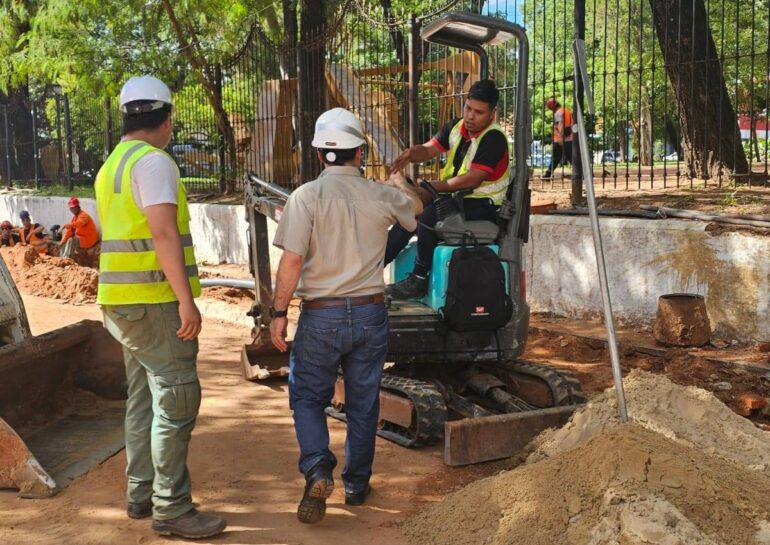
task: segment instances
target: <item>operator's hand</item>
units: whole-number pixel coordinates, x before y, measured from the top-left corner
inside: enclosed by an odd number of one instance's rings
[[[194,301],[190,298],[190,302],[179,302],[179,314],[182,325],[176,333],[179,339],[186,341],[190,341],[196,339],[202,328],[202,320],[201,315]]]
[[[277,317],[272,319],[270,326],[270,332],[272,344],[281,352],[286,352],[288,348],[286,341],[288,320],[288,317]]]
[[[391,174],[397,173],[405,166],[410,162],[410,154],[411,148],[409,148],[403,152],[395,159],[391,165]]]

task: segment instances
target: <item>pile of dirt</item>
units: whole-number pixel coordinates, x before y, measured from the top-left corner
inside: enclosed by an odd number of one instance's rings
[[[22,291],[29,294],[57,299],[76,304],[92,303],[96,301],[98,281],[98,270],[81,266],[71,259],[38,254],[33,248],[17,246],[12,248],[1,248],[0,253],[5,261],[18,288]]]
[[[705,391],[671,384],[665,377],[636,372],[626,379],[629,412],[634,421],[626,425],[618,424],[613,392],[609,391],[577,413],[564,428],[543,434],[526,464],[472,484],[447,496],[405,522],[402,530],[419,544],[506,544],[551,545],[564,542],[573,545],[727,545],[735,543],[770,545],[770,508],[765,499],[770,480],[770,439]]]
[[[706,390],[691,386],[683,387],[673,383],[664,376],[635,370],[624,379],[624,385],[628,414],[633,421],[646,428],[688,446],[692,446],[750,468],[766,471],[770,476],[770,436],[745,419],[736,414]],[[579,446],[587,440],[619,422],[616,396],[614,389],[608,389],[574,414],[565,426],[557,430],[548,430],[537,438],[534,451],[528,459],[533,462]]]

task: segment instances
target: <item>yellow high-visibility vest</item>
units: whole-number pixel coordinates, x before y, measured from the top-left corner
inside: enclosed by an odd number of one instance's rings
[[[134,200],[131,187],[131,171],[139,159],[151,152],[161,150],[143,141],[137,140],[126,140],[117,145],[97,174],[95,185],[98,214],[102,228],[102,240],[97,303],[102,305],[149,304],[177,301],[176,297],[160,266],[146,217]],[[201,291],[189,223],[190,215],[184,186],[180,179],[177,192],[177,224],[182,240],[185,263],[193,296],[198,297]]]
[[[462,118],[453,127],[449,136],[449,150],[445,165],[441,172],[441,180],[443,181],[455,176],[460,176],[468,172],[481,141],[486,134],[493,130],[500,131],[505,137],[505,133],[501,126],[496,123],[492,124],[471,140],[470,145],[459,170],[454,174],[454,159],[457,151],[464,139],[461,132]],[[465,198],[490,198],[497,206],[503,203],[508,185],[512,152],[510,143],[506,137],[508,144],[509,161],[505,171],[498,179],[485,181]]]

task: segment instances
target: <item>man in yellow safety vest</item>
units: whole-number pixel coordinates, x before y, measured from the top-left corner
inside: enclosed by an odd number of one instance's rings
[[[436,192],[454,192],[462,190],[473,190],[462,200],[466,220],[484,220],[496,222],[498,208],[504,199],[509,180],[511,149],[505,132],[495,121],[499,91],[492,80],[479,80],[472,85],[464,105],[463,116],[450,121],[429,141],[421,145],[412,146],[396,158],[391,169],[396,172],[409,163],[419,163],[427,161],[443,153],[447,153],[446,162],[440,174],[440,180],[429,182]],[[432,229],[438,221],[435,206],[431,203],[427,203],[420,217],[417,232],[417,254],[413,271],[403,281],[385,287],[385,295],[400,300],[422,297],[426,292],[435,248],[438,244],[438,237]],[[391,262],[408,243],[414,233],[396,224],[390,231],[385,257],[385,265]],[[421,188],[425,202],[431,200],[428,192]]]
[[[200,293],[200,282],[194,254],[186,192],[173,159],[164,150],[172,136],[172,102],[170,89],[156,77],[130,77],[120,92],[120,107],[123,117],[123,137],[99,171],[95,185],[98,214],[102,228],[102,243],[97,301],[103,309],[105,327],[123,346],[128,388],[126,407],[125,434],[127,462],[127,515],[136,519],[153,516],[152,528],[156,533],[194,539],[221,534],[227,524],[221,517],[197,511],[192,501],[190,477],[187,468],[188,446],[201,402],[201,391],[196,368],[201,317],[194,300]]]

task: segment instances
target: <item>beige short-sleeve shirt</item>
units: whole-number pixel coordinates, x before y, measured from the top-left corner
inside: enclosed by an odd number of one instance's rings
[[[315,299],[323,297],[344,297],[375,294],[384,290],[383,261],[389,228],[397,222],[410,232],[417,228],[412,199],[398,190],[363,178],[355,166],[327,166],[318,179],[301,186],[292,193],[282,213],[273,243],[277,247],[302,256],[304,260],[296,295],[304,299]]]

